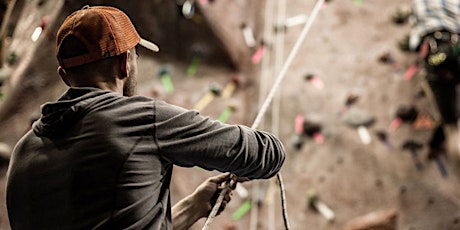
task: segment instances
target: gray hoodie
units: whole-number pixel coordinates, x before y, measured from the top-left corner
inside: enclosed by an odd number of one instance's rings
[[[14,150],[8,171],[7,186],[7,206],[11,227],[17,229],[172,229],[171,221],[170,184],[173,165],[185,167],[200,167],[207,170],[217,170],[221,172],[231,172],[238,176],[253,179],[269,178],[278,173],[286,157],[282,143],[272,135],[262,131],[256,131],[242,125],[230,125],[215,121],[201,115],[197,111],[189,110],[160,101],[140,96],[124,97],[116,93],[93,88],[71,88],[56,102],[43,105],[41,118],[33,124],[33,128],[17,144]]]

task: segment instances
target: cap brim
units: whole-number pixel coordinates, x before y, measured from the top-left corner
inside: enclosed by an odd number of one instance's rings
[[[152,42],[146,40],[142,38],[141,38],[138,44],[152,51],[157,52],[159,51],[159,47],[155,44]]]

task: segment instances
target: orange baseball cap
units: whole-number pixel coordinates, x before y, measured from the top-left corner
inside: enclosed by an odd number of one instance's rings
[[[117,8],[104,6],[86,6],[79,10],[73,13],[65,19],[57,33],[56,53],[58,62],[62,68],[69,68],[93,62],[102,59],[119,55],[129,50],[138,44],[146,48],[155,52],[160,51],[157,45],[140,37],[131,21],[127,15]],[[78,40],[84,47],[84,51],[80,52],[77,56],[67,57],[61,57],[60,48],[66,46],[65,39],[71,36]]]

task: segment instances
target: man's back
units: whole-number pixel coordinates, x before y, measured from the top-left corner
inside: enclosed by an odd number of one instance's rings
[[[14,229],[84,229],[96,227],[114,229],[132,228],[137,229],[169,229],[171,225],[171,207],[169,195],[169,188],[173,165],[189,167],[195,166],[223,172],[232,172],[236,175],[251,178],[268,178],[274,176],[279,170],[284,161],[284,150],[282,144],[270,134],[260,131],[254,131],[246,127],[224,124],[199,115],[196,111],[190,111],[158,101],[142,97],[124,97],[116,93],[93,88],[71,88],[58,102],[45,105],[42,109],[43,114],[40,120],[34,124],[33,131],[28,133],[16,146],[9,168],[7,186],[7,206],[11,224]]]
[[[34,130],[26,135],[16,147],[9,176],[7,200],[12,227],[37,228],[47,229],[56,227],[82,229],[107,224],[116,224],[117,228],[149,226],[153,219],[166,216],[167,207],[161,207],[157,200],[168,199],[168,184],[162,185],[161,181],[170,175],[162,166],[159,157],[155,152],[153,136],[153,102],[139,98],[126,98],[102,91],[94,91],[75,101],[75,105],[68,107],[69,100],[60,110],[58,106],[51,107],[53,111],[43,118],[34,126]]]

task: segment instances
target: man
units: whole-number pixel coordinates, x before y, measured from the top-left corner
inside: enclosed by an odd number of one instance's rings
[[[430,87],[441,117],[441,122],[434,132],[429,142],[430,151],[429,152],[429,159],[435,158],[445,153],[447,147],[445,130],[455,130],[458,117],[457,95],[456,88],[460,79],[460,45],[459,41],[460,25],[460,0],[413,0],[412,10],[415,21],[410,37],[409,45],[412,50],[418,50],[423,61],[424,67],[427,73],[426,79]]]
[[[63,23],[58,31],[56,52],[59,65],[58,72],[63,81],[70,87],[57,102],[43,104],[41,117],[15,147],[8,171],[7,186],[7,207],[12,229],[173,229],[186,229],[197,220],[207,215],[211,209],[210,199],[218,189],[216,185],[231,178],[229,173],[209,179],[191,195],[171,209],[169,185],[171,180],[173,165],[188,167],[198,166],[204,169],[231,173],[240,178],[255,179],[269,178],[278,173],[285,159],[284,147],[280,141],[271,134],[239,125],[229,125],[205,117],[194,111],[188,110],[157,100],[135,95],[137,72],[137,62],[136,45],[140,45],[153,50],[159,50],[156,45],[140,38],[128,17],[120,10],[110,7],[86,7],[70,15]]]

